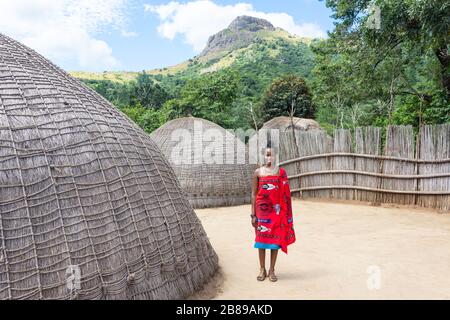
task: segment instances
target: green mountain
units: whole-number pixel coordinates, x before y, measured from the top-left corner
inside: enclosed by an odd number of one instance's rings
[[[222,124],[226,126],[237,127],[252,127],[252,122],[247,116],[243,117],[249,104],[255,105],[259,103],[265,91],[275,79],[287,74],[294,74],[303,78],[308,82],[311,78],[311,72],[314,66],[314,56],[309,46],[314,40],[293,35],[282,29],[276,28],[269,22],[265,20],[247,16],[242,16],[235,19],[228,28],[210,37],[204,50],[198,55],[189,60],[174,66],[153,70],[146,70],[144,75],[172,98],[179,98],[183,93],[184,88],[192,81],[198,81],[220,77],[224,74],[238,75],[239,83],[231,112],[234,119]],[[101,73],[71,72],[74,76],[82,80],[117,105],[124,107],[133,99],[116,99],[124,92],[123,88],[117,92],[116,87],[121,85],[125,86],[137,81],[142,73],[132,72],[105,72]],[[163,104],[153,105],[157,109]],[[183,115],[179,113],[172,116],[179,116]]]
[[[302,69],[304,75],[308,75],[312,66],[312,54],[308,47],[313,40],[309,38],[303,38],[293,35],[282,29],[273,27],[271,23],[265,20],[247,16],[240,16],[233,21],[228,28],[210,37],[206,47],[198,56],[176,65],[159,69],[145,71],[152,76],[164,76],[201,75],[205,73],[218,71],[225,68],[238,65],[253,65],[263,59],[274,65],[283,65],[288,69]],[[105,80],[117,82],[125,82],[137,79],[138,72],[111,72],[95,73],[74,71],[70,73],[80,79],[89,80]],[[299,53],[296,59],[291,56]],[[298,70],[290,70],[294,73],[298,73]]]

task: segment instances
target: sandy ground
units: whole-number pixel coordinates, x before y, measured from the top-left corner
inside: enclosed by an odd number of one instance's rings
[[[351,202],[333,202],[321,200],[294,200],[293,205],[297,238],[297,242],[289,248],[289,255],[280,252],[277,268],[278,282],[273,284],[267,280],[261,283],[256,281],[259,270],[257,250],[253,249],[254,232],[250,224],[250,206],[200,210],[196,211],[206,230],[213,246],[220,257],[221,275],[214,280],[216,288],[221,279],[216,299],[232,300],[239,299],[307,299],[450,299],[450,214],[443,214],[433,210],[415,208],[376,206]]]

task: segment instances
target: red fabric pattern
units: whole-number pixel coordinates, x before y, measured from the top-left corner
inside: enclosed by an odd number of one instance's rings
[[[256,200],[256,214],[258,221],[258,225],[256,229],[256,242],[279,245],[284,253],[288,253],[288,246],[295,243],[296,239],[293,222],[293,215],[289,182],[286,171],[281,167],[279,176],[268,176],[259,178],[258,192]]]

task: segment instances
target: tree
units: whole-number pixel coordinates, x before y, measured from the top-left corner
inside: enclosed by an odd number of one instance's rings
[[[406,1],[390,0],[349,0],[345,1],[333,0],[327,0],[326,4],[334,11],[333,17],[337,20],[335,31],[331,34],[332,38],[348,43],[347,47],[352,47],[362,53],[368,53],[374,58],[373,65],[373,70],[377,69],[382,64],[393,57],[404,56],[403,65],[414,64],[414,59],[410,59],[413,55],[417,54],[421,57],[431,54],[437,65],[437,72],[433,75],[445,93],[450,102],[450,54],[448,50],[450,21],[450,2],[440,0],[410,0]],[[367,10],[369,6],[374,4],[380,11],[381,15],[380,28],[373,28],[366,23],[370,17]],[[419,90],[414,87],[409,89],[408,94],[416,96],[424,102],[429,103],[434,97],[430,94],[433,89]]]
[[[315,109],[312,102],[312,98],[309,89],[304,80],[297,76],[293,75],[288,75],[273,81],[273,82],[266,92],[263,98],[261,107],[264,121],[267,121],[280,116],[286,116],[308,118],[314,118],[315,114]]]
[[[208,74],[201,77],[189,80],[181,91],[180,98],[169,100],[166,104],[167,109],[172,109],[170,117],[173,118],[192,116],[208,120],[218,124],[226,128],[232,128],[234,120],[232,116],[232,110],[234,106],[240,90],[238,73],[228,71]]]
[[[130,106],[122,108],[121,109],[126,115],[148,133],[151,133],[163,125],[169,120],[169,116],[170,110],[164,107],[158,110],[150,108],[146,109],[140,105]]]
[[[346,116],[354,103],[363,100],[360,93],[366,91],[361,89],[362,83],[358,81],[357,73],[350,58],[346,55],[339,53],[339,49],[335,41],[332,40],[316,41],[311,47],[316,56],[316,65],[312,72],[313,76],[312,87],[314,93],[313,97],[313,101],[317,108],[316,118],[324,127],[332,132],[337,128],[347,128]]]
[[[168,120],[168,116],[169,110],[163,107],[164,108],[162,108],[158,110],[152,109],[148,109],[139,116],[138,123],[147,133],[151,133],[165,124]]]
[[[82,81],[113,104],[118,107],[123,107],[128,106],[132,104],[132,100],[134,88],[134,83],[119,83],[108,80],[92,80],[86,79]]]
[[[316,118],[322,126],[330,130],[337,127],[351,128],[355,126],[399,124],[413,124],[417,128],[424,124],[435,124],[448,122],[450,105],[445,75],[449,75],[448,67],[440,61],[447,50],[441,48],[448,46],[449,10],[449,3],[433,0],[429,1],[409,0],[405,1],[385,0],[370,1],[366,0],[355,0],[337,1],[327,0],[327,6],[333,9],[336,27],[327,40],[313,43],[312,48],[315,55],[316,65],[313,71],[314,78],[312,84],[314,102],[318,109]],[[375,27],[367,23],[370,17],[368,7],[373,4],[378,7],[381,18]],[[436,54],[437,49],[441,54]]]
[[[149,75],[144,72],[137,75],[136,80],[125,83],[114,82],[109,80],[83,80],[86,84],[119,108],[132,107],[140,106],[147,109],[160,109],[166,101],[171,98],[169,93],[162,87],[154,82]]]
[[[155,84],[148,74],[144,71],[138,75],[134,86],[134,90],[135,106],[138,103],[145,108],[160,109],[166,101],[170,99],[169,95],[159,84]]]

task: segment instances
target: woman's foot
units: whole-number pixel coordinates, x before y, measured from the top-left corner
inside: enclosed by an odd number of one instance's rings
[[[262,268],[260,271],[260,273],[258,277],[257,278],[258,281],[263,281],[265,280],[267,276],[267,272],[265,268]]]
[[[269,280],[272,282],[277,282],[278,280],[277,276],[275,274],[275,270],[270,270],[269,273]]]

